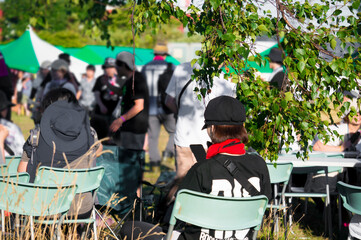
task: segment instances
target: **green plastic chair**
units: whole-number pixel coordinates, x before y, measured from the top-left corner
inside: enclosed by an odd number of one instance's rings
[[[286,206],[285,193],[291,174],[293,167],[293,163],[278,163],[276,164],[267,162],[267,166],[270,177],[270,181],[274,188],[273,193],[274,197],[271,203],[266,206],[269,208],[280,210],[282,209],[284,214],[284,225],[286,229],[285,232],[285,240],[287,237],[287,231]],[[276,222],[275,227],[275,231],[278,232],[278,216],[274,217]],[[279,185],[282,185],[282,189],[279,193]],[[273,212],[276,215],[277,211]]]
[[[31,232],[31,239],[35,240],[34,231],[34,226],[33,217],[42,217],[53,216],[58,214],[62,214],[58,220],[54,219],[51,223],[57,224],[57,239],[60,239],[60,233],[61,225],[65,215],[69,209],[77,188],[77,185],[65,185],[61,186],[53,185],[42,185],[9,181],[0,178],[0,209],[3,210],[22,215],[29,216]],[[41,224],[49,224],[46,221],[42,221]],[[3,227],[2,231],[4,231]]]
[[[101,166],[92,168],[84,169],[74,169],[54,168],[43,166],[41,166],[38,171],[34,183],[41,184],[55,184],[59,186],[66,184],[77,184],[77,194],[89,192],[93,192],[93,198],[95,198],[95,192],[99,187],[103,177],[104,173],[104,167]],[[96,224],[95,209],[93,205],[91,217],[87,219],[65,219],[64,222],[69,224],[74,223],[80,223],[93,224],[94,239],[97,239],[97,228]]]
[[[21,159],[21,156],[7,156],[9,157],[5,157],[7,169],[7,173],[16,173],[17,171],[17,169]]]
[[[349,211],[354,214],[356,214],[361,215],[361,187],[348,184],[341,181],[340,181],[338,182],[337,183],[337,187],[338,191],[343,203],[343,206]]]
[[[219,230],[239,230],[253,228],[259,229],[260,224],[261,225],[268,200],[266,196],[258,196],[242,198],[236,197],[222,197],[183,189],[178,192],[174,205],[170,220],[170,226],[165,240],[170,240],[177,219],[193,225],[210,229]],[[257,234],[256,230],[254,234],[254,240]]]
[[[4,175],[0,175],[0,179],[3,179],[8,182],[9,181],[25,183],[28,183],[30,178],[29,174],[25,172],[23,173],[16,173]],[[1,210],[2,228],[3,229],[5,229],[5,215],[4,210]]]
[[[349,211],[355,214],[361,215],[361,187],[348,184],[341,181],[340,180],[337,184],[337,188],[343,202],[343,206]]]

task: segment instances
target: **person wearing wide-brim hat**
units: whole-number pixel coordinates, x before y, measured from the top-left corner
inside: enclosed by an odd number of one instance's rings
[[[95,131],[90,126],[89,118],[86,110],[79,105],[74,94],[67,89],[59,88],[50,91],[44,98],[42,104],[43,112],[40,123],[40,127],[33,130],[24,146],[21,161],[18,167],[18,172],[28,172],[30,176],[29,182],[34,182],[37,169],[41,166],[45,166],[61,168],[87,168],[94,167],[97,153],[102,149],[101,144],[92,145],[97,141],[97,136]],[[87,217],[91,212],[93,202],[91,196],[85,196],[84,200],[81,204],[78,217]],[[76,208],[75,206],[70,209],[69,214],[74,216]],[[40,134],[33,133],[38,131]],[[32,143],[36,140],[37,144]]]
[[[269,76],[268,81],[270,85],[276,87],[281,90],[283,86],[285,78],[285,76],[283,68],[283,62],[282,51],[278,48],[272,48],[268,56],[270,59],[269,66],[273,71],[271,75]]]

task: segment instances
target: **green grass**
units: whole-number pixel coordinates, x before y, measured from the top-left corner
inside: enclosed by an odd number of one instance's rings
[[[294,223],[292,227],[292,233],[289,232],[288,239],[325,239],[324,234],[324,221],[321,214],[316,208],[312,200],[308,203],[308,212],[305,216],[303,213],[304,200],[301,200],[296,212],[293,216],[294,218]],[[149,161],[148,154],[146,154],[146,171],[144,175],[145,180],[151,183],[155,183],[160,174],[161,171],[175,171],[174,159],[169,159],[165,162],[162,162],[161,168],[156,171],[149,171]],[[20,126],[24,135],[25,139],[29,136],[29,130],[34,127],[33,121],[29,117],[23,116],[18,116],[13,112],[12,117],[13,122]],[[280,234],[274,234],[270,233],[269,220],[274,218],[266,216],[265,226],[258,234],[258,239],[284,239],[282,228]],[[162,127],[159,142],[159,151],[162,152],[165,148],[168,139],[168,135]],[[334,213],[333,216],[333,230],[336,237],[337,235],[337,228],[338,220]],[[345,234],[344,231],[342,236]]]

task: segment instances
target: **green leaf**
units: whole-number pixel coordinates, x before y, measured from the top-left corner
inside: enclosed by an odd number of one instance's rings
[[[197,61],[197,59],[193,59],[192,58],[191,63],[192,68]]]
[[[297,65],[297,68],[301,74],[303,72],[306,64],[305,63],[303,60],[300,60]]]
[[[330,43],[332,49],[334,50],[336,48],[337,42],[334,38],[333,38]]]
[[[293,98],[293,94],[290,92],[286,92],[285,95],[285,100],[287,101],[291,101]]]
[[[341,14],[342,12],[342,11],[338,9],[334,11],[333,14],[335,16],[337,16]]]
[[[268,32],[269,29],[263,24],[259,25],[258,28],[259,30],[264,32]]]
[[[220,4],[220,0],[210,0],[211,5],[214,10],[217,10]]]
[[[337,33],[337,37],[341,39],[341,38],[345,38],[347,34],[346,33],[345,31],[338,31]]]

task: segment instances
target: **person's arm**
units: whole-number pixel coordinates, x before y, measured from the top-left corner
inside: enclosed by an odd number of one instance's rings
[[[17,171],[20,172],[26,172],[28,164],[28,163],[30,159],[27,155],[26,151],[23,151],[21,158],[21,160],[18,166]]]
[[[20,173],[21,172],[26,172],[27,167],[28,163],[28,162],[19,161],[21,162],[19,163],[17,171]]]
[[[176,99],[171,96],[167,94],[166,96],[165,103],[168,108],[174,113],[177,113],[178,110],[176,102]]]
[[[342,152],[346,149],[345,148],[344,144],[343,144],[339,146],[332,146],[323,144],[319,139],[314,145],[313,148],[314,151],[318,151],[333,152]]]
[[[77,100],[79,100],[82,94],[82,90],[79,89],[79,90],[76,95]]]
[[[8,129],[4,126],[0,124],[0,158],[1,162],[5,163],[5,150],[4,148],[5,144],[5,140],[9,134],[9,133]]]
[[[119,118],[113,121],[113,122],[110,126],[110,130],[113,132],[115,132],[121,127],[124,122],[132,118],[142,111],[144,108],[144,99],[138,99],[134,100],[134,105],[129,111],[124,114]]]

